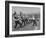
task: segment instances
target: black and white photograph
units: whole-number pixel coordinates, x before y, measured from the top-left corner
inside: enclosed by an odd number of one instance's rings
[[[19,35],[20,34],[21,35],[21,34],[36,34],[37,35],[39,33],[40,36],[40,33],[43,33],[43,29],[45,29],[43,27],[44,24],[43,24],[44,21],[43,21],[44,19],[43,19],[43,13],[44,11],[43,11],[43,6],[44,4],[42,4],[41,3],[40,4],[38,3],[38,5],[35,3],[35,4],[30,3],[30,4],[26,4],[26,3],[24,4],[24,3],[20,2],[20,4],[16,2],[9,2],[9,8],[7,8],[9,10],[9,35]],[[21,3],[22,3],[22,4]],[[41,4],[41,5],[40,5]]]
[[[25,31],[28,30],[26,31],[31,30],[40,30],[40,8],[36,7],[21,7],[13,6],[12,9],[12,31]]]

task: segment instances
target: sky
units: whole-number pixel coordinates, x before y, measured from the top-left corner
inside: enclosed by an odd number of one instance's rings
[[[12,9],[13,14],[15,12],[17,12],[17,14],[20,14],[21,11],[23,14],[36,14],[40,13],[40,8],[36,7],[23,7],[13,6]]]

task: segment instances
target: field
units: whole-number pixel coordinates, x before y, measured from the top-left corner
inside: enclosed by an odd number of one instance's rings
[[[12,30],[15,31],[22,31],[33,30],[40,30],[40,21],[37,21],[37,26],[33,26],[33,23],[27,24],[21,28],[20,28],[18,24],[17,27],[18,28],[13,28],[15,27],[15,23],[12,24]]]

